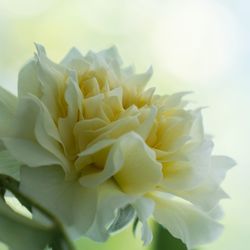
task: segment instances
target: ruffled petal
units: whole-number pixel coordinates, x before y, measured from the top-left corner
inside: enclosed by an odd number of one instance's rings
[[[213,143],[208,139],[197,145],[195,144],[189,144],[185,145],[185,149],[183,149],[183,154],[178,154],[173,157],[178,157],[180,158],[172,158],[169,162],[163,163],[164,179],[162,185],[170,192],[175,191],[179,191],[188,190],[196,187],[202,184],[207,178],[210,172],[211,166],[211,152],[213,147]],[[184,157],[183,160],[181,157]]]
[[[209,211],[217,207],[221,199],[224,199],[229,197],[220,186],[221,182],[222,182],[225,176],[227,171],[235,165],[235,162],[231,158],[224,156],[211,156],[211,166],[208,167],[209,172],[206,172],[207,174],[206,178],[197,186],[194,187],[194,188],[182,190],[170,190],[166,189],[166,191],[170,192],[173,194],[183,198],[195,204],[204,210]]]
[[[144,193],[155,188],[157,184],[161,181],[162,177],[162,173],[161,171],[162,167],[160,163],[156,161],[154,151],[148,147],[140,136],[133,132],[130,132],[122,137],[114,146],[114,151],[120,152],[121,158],[123,162],[120,170],[113,176],[123,191],[136,194]]]
[[[116,141],[112,140],[103,140],[89,148],[81,153],[79,158],[76,162],[77,169],[82,169],[83,176],[79,180],[82,185],[88,187],[94,187],[104,182],[113,176],[120,168],[123,162],[122,155],[118,152],[114,150],[110,150],[111,146]],[[98,168],[103,170],[98,170]]]
[[[12,124],[12,130],[11,137],[3,138],[5,145],[12,155],[19,161],[30,166],[38,166],[56,164],[62,165],[66,173],[70,168],[70,163],[65,157],[61,149],[61,141],[56,127],[45,106],[36,97],[28,96],[30,97],[25,97],[20,100],[17,112]]]
[[[49,111],[52,117],[56,122],[59,117],[63,117],[65,114],[65,106],[64,93],[68,76],[69,70],[63,66],[52,62],[46,55],[44,47],[40,45],[36,44],[37,51],[37,55],[35,56],[37,77],[41,85],[42,93],[41,100]]]
[[[61,138],[63,142],[63,145],[66,157],[69,159],[73,159],[76,157],[77,153],[77,147],[76,142],[74,136],[74,127],[80,117],[81,120],[83,117],[82,107],[83,97],[78,85],[77,82],[74,72],[71,72],[70,76],[68,80],[67,85],[65,92],[64,100],[66,101],[67,105],[66,104],[67,109],[65,112],[65,117],[61,118],[59,118],[58,123],[58,130],[60,134]]]

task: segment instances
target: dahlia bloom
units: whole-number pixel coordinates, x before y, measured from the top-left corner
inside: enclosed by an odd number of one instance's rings
[[[90,51],[85,57],[74,47],[58,65],[47,57],[44,48],[37,44],[37,53],[20,71],[18,81],[18,97],[0,88],[0,137],[4,144],[4,150],[20,163],[20,190],[37,201],[57,216],[63,224],[70,236],[74,239],[84,235],[98,241],[105,241],[111,233],[122,228],[137,216],[142,226],[141,237],[145,245],[151,242],[153,236],[147,222],[151,216],[174,236],[182,240],[189,249],[214,240],[219,234],[222,228],[215,216],[220,199],[228,197],[220,186],[228,169],[234,165],[233,159],[223,156],[211,156],[213,143],[203,130],[201,110],[189,110],[183,100],[184,92],[171,95],[154,95],[155,89],[145,87],[152,74],[152,68],[142,74],[135,74],[133,67],[122,67],[121,59],[115,47],[96,53]]]

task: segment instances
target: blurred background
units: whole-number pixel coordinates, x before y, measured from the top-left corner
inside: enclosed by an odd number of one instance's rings
[[[144,71],[152,64],[155,72],[150,84],[157,87],[158,93],[172,93],[178,91],[192,90],[194,94],[188,97],[197,106],[209,107],[203,111],[206,131],[214,136],[215,146],[214,153],[228,155],[234,158],[238,165],[228,175],[223,185],[225,189],[230,195],[232,199],[221,202],[226,213],[224,219],[225,231],[219,240],[209,245],[200,248],[200,250],[245,250],[250,243],[249,231],[250,227],[250,201],[248,193],[250,189],[250,114],[249,110],[250,104],[250,28],[250,1],[246,0],[134,0],[105,0],[0,0],[0,84],[13,92],[16,92],[17,75],[20,68],[34,53],[34,41],[44,45],[50,58],[58,62],[72,46],[76,46],[84,53],[91,49],[97,51],[116,44],[124,60],[125,65],[135,64],[138,72]],[[130,227],[122,233],[114,236],[105,244],[97,244],[85,239],[78,241],[78,249],[113,250],[129,250],[154,249],[154,243],[148,248],[143,248],[140,240],[134,239]],[[169,248],[165,250],[177,250]]]

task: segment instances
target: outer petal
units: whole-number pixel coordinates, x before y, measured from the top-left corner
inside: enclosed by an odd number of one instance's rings
[[[60,167],[54,166],[47,166],[45,167],[36,168],[22,167],[21,170],[21,183],[20,187],[21,191],[39,202],[43,206],[55,214],[63,223],[73,238],[77,238],[87,231],[93,222],[96,212],[97,198],[97,194],[96,190],[84,188],[77,181],[66,181],[63,172]]]
[[[42,94],[41,99],[44,104],[47,108],[52,117],[56,122],[59,117],[64,116],[65,109],[64,96],[64,90],[66,86],[66,82],[68,74],[68,70],[61,65],[53,63],[52,61],[47,58],[45,50],[41,45],[36,45],[37,49],[36,62],[36,67],[37,77],[42,87]]]
[[[151,230],[147,222],[148,218],[153,214],[155,202],[150,199],[144,198],[139,198],[133,205],[137,213],[137,215],[142,224],[142,229],[141,234],[142,234],[141,238],[144,243],[144,245],[148,245],[152,240],[153,238]]]
[[[4,89],[0,86],[0,137],[5,136],[7,136],[10,132],[10,125],[14,115],[16,108],[17,102],[17,98],[9,92]]]
[[[0,174],[5,174],[13,177],[17,179],[19,179],[20,173],[20,166],[21,164],[13,158],[7,150],[2,150],[4,151],[0,151]]]
[[[202,143],[197,145],[186,145],[186,149],[182,149],[184,150],[183,156],[188,159],[181,159],[181,160],[177,158],[169,161],[164,164],[165,166],[163,169],[165,174],[163,184],[169,191],[179,191],[188,190],[196,187],[200,185],[206,179],[210,172],[211,156],[211,152],[213,145],[210,140],[206,140]],[[177,157],[181,156],[177,154]]]
[[[98,211],[97,209],[95,220],[89,231],[87,233],[88,236],[96,241],[106,241],[110,234],[108,229],[114,220],[117,214],[118,209],[122,208],[133,202],[137,198],[134,196],[130,196],[122,192],[119,188],[114,181],[110,180],[99,186],[98,207]]]
[[[12,126],[13,131],[10,137],[3,139],[5,145],[12,155],[19,161],[30,166],[36,166],[56,164],[62,165],[66,172],[69,170],[69,163],[61,151],[60,138],[56,127],[45,106],[35,97],[28,96],[30,97],[25,97],[20,100],[19,106],[14,120]]]
[[[211,174],[214,180],[219,184],[223,181],[228,170],[232,168],[236,163],[232,158],[225,156],[212,156],[212,160],[211,163],[212,167],[212,171]]]
[[[81,53],[77,48],[73,47],[72,47],[63,59],[60,64],[67,66],[69,66],[72,62],[74,60],[83,60],[84,58]]]
[[[185,202],[178,200],[170,200],[165,197],[155,196],[153,198],[155,202],[155,209],[154,214],[155,220],[166,228],[175,237],[180,239],[187,245],[188,249],[194,248],[202,244],[208,243],[218,237],[221,232],[223,227],[218,223],[213,220],[206,214],[200,210],[189,204]]]
[[[228,196],[223,190],[220,185],[225,176],[227,171],[236,164],[231,158],[224,156],[212,156],[211,161],[211,165],[207,174],[207,178],[203,182],[197,186],[191,189],[179,191],[172,190],[171,193],[183,198],[197,205],[206,211],[208,211],[216,207],[221,199],[229,198]]]
[[[38,97],[40,97],[42,94],[41,84],[38,78],[37,71],[37,62],[35,58],[34,58],[31,60],[25,65],[23,67],[20,71],[18,75],[18,96],[20,97],[25,95],[32,94]]]
[[[189,201],[203,209],[205,211],[209,211],[218,205],[219,201],[222,199],[228,198],[228,195],[224,192],[222,188],[212,180],[211,179],[207,179],[200,185],[192,189],[183,191],[171,192],[177,196],[181,197],[184,199]]]

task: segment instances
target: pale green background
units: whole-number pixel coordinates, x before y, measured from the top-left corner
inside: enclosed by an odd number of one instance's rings
[[[249,195],[250,185],[250,125],[249,110],[250,104],[249,83],[250,75],[249,24],[250,5],[248,0],[188,0],[108,0],[104,1],[92,0],[86,1],[82,0],[0,0],[0,84],[15,92],[16,86],[17,73],[21,66],[34,52],[34,41],[43,44],[47,49],[49,56],[58,62],[71,46],[76,46],[84,53],[90,49],[95,51],[116,44],[126,64],[134,63],[139,71],[146,70],[148,66],[152,64],[154,68],[154,75],[150,84],[157,87],[159,93],[170,93],[186,90],[193,90],[194,94],[189,96],[196,106],[209,106],[203,111],[206,130],[213,135],[216,144],[214,153],[230,155],[236,159],[238,166],[230,172],[224,184],[225,189],[231,195],[231,200],[224,201],[223,205],[226,215],[223,221],[225,225],[225,232],[219,240],[201,249],[216,250],[245,250],[250,244],[250,219],[249,215],[250,207]],[[114,236],[108,243],[98,246],[88,240],[81,243],[87,247],[81,249],[138,250],[142,249],[140,241],[134,239],[131,230],[127,229],[124,233]]]

